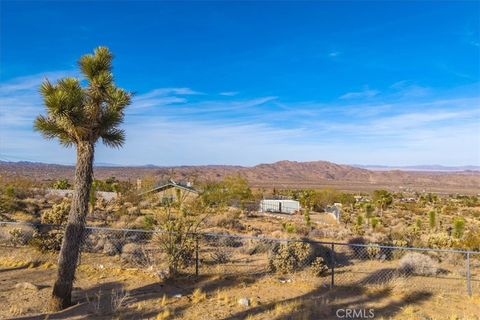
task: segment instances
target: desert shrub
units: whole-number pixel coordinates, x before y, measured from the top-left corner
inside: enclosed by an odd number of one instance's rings
[[[203,224],[210,214],[213,214],[212,209],[204,205],[201,201],[197,200],[183,204],[180,210],[173,206],[169,207],[161,208],[157,215],[157,222],[161,232],[156,235],[153,242],[158,245],[165,256],[168,267],[168,277],[175,277],[181,269],[185,268],[193,262],[196,244],[196,240],[194,235]]]
[[[463,237],[465,225],[465,220],[462,218],[456,218],[453,223],[453,234],[452,232],[453,237],[457,238],[458,239]]]
[[[312,222],[311,224],[310,210],[307,208],[306,210],[305,208],[304,215],[304,219],[305,223],[307,226],[311,226]]]
[[[32,238],[29,243],[31,245],[38,250],[42,252],[46,252],[59,251],[62,243],[64,232],[63,230],[52,230],[45,232],[35,232]]]
[[[240,213],[239,209],[234,211],[230,211],[216,217],[216,226],[219,227],[228,229],[241,231],[245,229],[245,226],[241,223],[239,217],[240,217]]]
[[[458,240],[451,237],[448,234],[444,233],[433,233],[435,234],[430,234],[422,236],[421,239],[424,245],[430,248],[440,249],[456,247],[458,243]]]
[[[401,274],[406,275],[421,275],[425,276],[436,275],[438,272],[438,265],[433,259],[426,255],[414,252],[406,254],[399,262],[398,270]]]
[[[20,211],[24,209],[26,204],[22,201],[14,197],[7,196],[2,194],[1,196],[0,194],[0,212],[5,212],[12,213],[16,211]]]
[[[156,220],[155,219],[152,215],[148,215],[143,217],[143,228],[149,230],[154,228],[156,224]]]
[[[121,251],[122,253],[122,242],[117,239],[105,239],[103,243],[103,247],[102,252],[107,255],[112,256],[119,254]]]
[[[327,271],[328,273],[328,268],[327,264],[324,259],[324,258],[319,256],[315,258],[311,265],[311,271],[313,275],[318,277],[326,275]]]
[[[30,239],[32,235],[32,234],[25,231],[21,228],[13,228],[8,231],[8,239],[10,244],[15,247],[27,244]]]
[[[294,224],[288,222],[284,222],[283,224],[282,222],[282,228],[285,232],[290,233],[294,233],[296,232],[296,228]]]
[[[70,189],[72,187],[68,179],[60,179],[62,180],[57,180],[52,186],[53,189],[63,189],[61,190]]]
[[[375,244],[370,244],[366,247],[366,251],[369,259],[373,260],[375,259],[379,259],[380,257],[381,251],[379,245]]]
[[[363,225],[362,225],[357,224],[353,226],[352,229],[353,234],[360,236],[366,235],[365,234],[365,229]]]
[[[392,249],[391,252],[391,258],[395,259],[399,259],[404,255],[405,251],[406,250],[400,249]],[[406,247],[408,246],[408,242],[404,240],[400,240],[396,239],[398,240],[393,240],[391,244],[396,247]]]
[[[313,252],[311,247],[308,243],[298,242],[289,242],[281,244],[277,242],[276,246],[272,250],[270,254],[269,261],[269,267],[272,272],[289,273],[298,271],[304,267],[311,258]]]
[[[241,253],[250,255],[268,252],[271,251],[274,245],[275,244],[270,241],[264,240],[248,240],[245,245],[242,246],[240,250]]]
[[[225,248],[216,248],[211,254],[211,258],[214,264],[222,264],[226,263],[230,261],[232,257],[232,253],[228,250]]]
[[[64,199],[61,203],[52,205],[52,208],[44,211],[41,216],[41,222],[45,224],[51,224],[60,225],[66,223],[71,206],[70,200]]]
[[[218,245],[226,247],[239,247],[243,244],[242,243],[241,239],[236,238],[232,236],[227,236],[218,238],[217,237]]]
[[[140,264],[145,260],[144,253],[143,249],[142,249],[141,245],[140,245],[133,243],[126,243],[122,248],[121,258],[125,261],[131,263],[136,264]]]
[[[469,250],[480,251],[480,229],[478,228],[471,228],[466,231],[463,238],[461,243],[461,247]]]
[[[437,215],[435,210],[432,210],[428,212],[429,220],[429,225],[431,229],[434,229],[436,227],[437,219],[436,215]]]

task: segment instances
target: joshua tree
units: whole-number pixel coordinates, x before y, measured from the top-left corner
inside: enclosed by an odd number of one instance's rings
[[[131,103],[131,94],[115,85],[112,73],[112,55],[107,47],[97,47],[92,54],[85,55],[79,59],[79,67],[87,83],[87,87],[82,87],[79,79],[73,78],[64,78],[53,84],[46,80],[42,83],[40,90],[46,109],[46,115],[40,115],[35,119],[34,128],[42,134],[47,139],[58,139],[61,145],[68,147],[76,146],[77,156],[74,184],[74,192],[59,256],[57,277],[54,286],[50,306],[50,310],[59,310],[65,308],[71,304],[71,293],[81,245],[84,236],[85,220],[88,210],[89,196],[92,182],[94,151],[96,142],[101,139],[104,144],[110,147],[121,147],[125,139],[124,131],[118,128],[124,117],[124,108]]]

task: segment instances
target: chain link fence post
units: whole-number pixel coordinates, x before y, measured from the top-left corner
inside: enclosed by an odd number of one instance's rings
[[[335,284],[335,274],[334,276],[335,270],[335,250],[334,243],[331,243],[331,289],[333,289]]]
[[[195,235],[195,274],[198,278],[199,272],[199,236],[197,235]]]
[[[466,278],[467,288],[467,292],[469,296],[472,296],[471,278],[470,263],[470,252],[467,252],[466,255]]]

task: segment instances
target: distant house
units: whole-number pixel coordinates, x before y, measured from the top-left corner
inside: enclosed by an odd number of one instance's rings
[[[171,202],[176,201],[180,199],[183,200],[192,199],[198,197],[199,191],[194,188],[191,183],[187,182],[176,182],[171,179],[159,184],[155,187],[140,194],[141,195],[145,195],[149,194],[157,197],[163,202]]]
[[[300,209],[300,204],[297,200],[279,199],[264,199],[260,201],[259,212],[263,212],[286,213],[291,214],[298,212]]]

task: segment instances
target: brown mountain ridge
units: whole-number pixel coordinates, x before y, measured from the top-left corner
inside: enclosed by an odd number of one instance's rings
[[[150,166],[95,166],[95,176],[100,179],[113,176],[119,179],[134,180],[145,177],[155,177],[160,180],[167,178],[202,181],[211,180],[218,180],[225,176],[238,174],[246,178],[254,187],[265,188],[316,188],[331,187],[347,191],[369,191],[379,188],[384,188],[394,191],[418,191],[460,193],[476,194],[480,192],[480,171],[447,172],[441,171],[411,171],[389,170],[376,171],[324,161],[301,162],[284,160],[269,164],[261,164],[251,167],[220,165],[183,166],[162,167]],[[22,176],[43,181],[48,181],[63,178],[73,179],[74,166],[26,162],[0,162],[0,175],[6,177]]]

